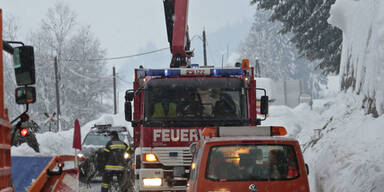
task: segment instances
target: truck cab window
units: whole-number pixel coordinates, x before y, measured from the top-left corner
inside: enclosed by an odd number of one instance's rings
[[[296,156],[295,156],[293,147],[286,145],[260,145],[250,144],[248,145],[228,145],[212,147],[210,150],[206,172],[206,178],[215,181],[238,181],[261,180],[287,180],[296,178],[299,176]]]
[[[153,79],[148,83],[145,95],[145,116],[149,123],[148,126],[155,125],[161,122],[161,126],[191,126],[205,126],[211,124],[218,124],[230,121],[237,122],[244,122],[247,117],[247,101],[242,80],[238,79],[221,79],[217,78],[213,79],[170,79],[159,80]],[[192,124],[197,122],[199,125]]]

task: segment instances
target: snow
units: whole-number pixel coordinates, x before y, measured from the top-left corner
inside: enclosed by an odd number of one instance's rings
[[[351,77],[356,79],[355,85],[353,89],[355,93],[376,99],[376,109],[379,114],[384,114],[384,90],[382,86],[384,83],[384,78],[382,78],[384,73],[384,66],[382,62],[384,58],[384,2],[381,0],[353,0],[337,0],[331,9],[331,15],[328,22],[339,28],[343,31],[342,57],[341,60],[340,73],[344,78]],[[370,105],[366,103],[365,106]]]
[[[378,118],[374,118],[369,115],[364,115],[364,111],[361,108],[361,97],[351,93],[338,93],[333,89],[324,91],[328,93],[328,98],[314,100],[312,111],[308,104],[302,104],[293,109],[285,106],[270,106],[270,117],[261,124],[266,125],[282,125],[286,127],[289,133],[288,137],[292,137],[298,139],[301,144],[306,163],[308,163],[310,171],[309,177],[310,187],[312,192],[330,192],[335,191],[339,192],[370,191],[375,192],[384,191],[384,154],[383,141],[384,129],[381,128],[384,123],[384,115]],[[72,147],[73,133],[73,129],[57,133],[45,133],[37,135],[37,139],[40,143],[41,153],[37,154],[25,144],[18,147],[12,147],[12,155],[17,156],[47,156],[67,154],[74,154]],[[122,112],[116,115],[104,114],[99,119],[91,121],[81,127],[82,139],[94,124],[100,124],[111,123],[114,125],[122,125],[127,127],[132,134],[130,123],[126,122],[124,118],[123,110],[121,105],[119,111]],[[339,78],[333,76],[329,81],[328,87],[332,89],[331,85],[335,85]],[[333,88],[337,89],[337,85]]]
[[[40,145],[40,153],[37,153],[25,143],[17,147],[12,147],[11,152],[11,156],[44,156],[67,155],[74,155],[75,151],[72,147],[73,141],[73,129],[56,133],[51,132],[47,132],[40,134],[36,134],[36,137]],[[86,135],[94,124],[111,124],[114,126],[126,126],[132,136],[132,130],[129,122],[126,122],[123,113],[120,113],[116,115],[106,114],[102,115],[101,117],[95,120],[89,122],[81,126],[81,136],[83,141]],[[123,112],[125,110],[119,110]]]

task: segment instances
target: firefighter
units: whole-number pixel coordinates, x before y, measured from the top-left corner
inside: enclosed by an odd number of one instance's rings
[[[104,150],[106,158],[105,157],[106,162],[103,175],[102,177],[101,190],[103,192],[108,192],[109,185],[111,182],[114,176],[117,176],[117,178],[120,183],[120,190],[122,190],[122,186],[124,182],[125,181],[122,181],[125,168],[124,153],[130,151],[130,147],[125,143],[119,139],[118,134],[116,131],[111,131],[110,136],[110,142],[109,140],[104,149]]]
[[[39,144],[36,139],[35,133],[39,131],[40,127],[34,121],[29,119],[29,115],[25,113],[21,115],[20,120],[15,126],[13,129],[12,138],[13,138],[12,142],[12,146],[18,146],[26,142],[35,152],[39,153]],[[20,130],[25,127],[28,131],[27,135],[23,136],[20,134]]]

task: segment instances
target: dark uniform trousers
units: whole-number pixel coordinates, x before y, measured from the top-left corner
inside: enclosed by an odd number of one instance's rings
[[[104,192],[108,192],[108,189],[111,182],[114,176],[117,176],[118,181],[120,186],[122,186],[123,180],[122,176],[124,172],[125,167],[124,166],[124,153],[128,151],[130,148],[128,145],[118,139],[111,139],[107,144],[104,150],[107,154],[107,160],[102,178],[101,191]]]

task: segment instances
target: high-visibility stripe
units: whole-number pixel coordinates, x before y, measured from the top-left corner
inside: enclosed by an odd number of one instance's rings
[[[106,148],[104,148],[104,151],[109,152],[110,152],[110,150]]]
[[[124,166],[116,165],[107,165],[104,167],[109,168],[124,168]]]
[[[101,183],[102,188],[108,188],[109,184],[105,183]]]
[[[129,151],[130,150],[130,146],[129,145],[126,149],[126,151]]]
[[[109,170],[114,171],[124,170],[124,166],[120,166],[110,165],[106,165],[105,168],[105,170]]]
[[[112,149],[125,149],[126,147],[126,145],[122,144],[116,144],[108,146]]]
[[[101,183],[102,186],[109,186],[109,184],[107,183]]]

